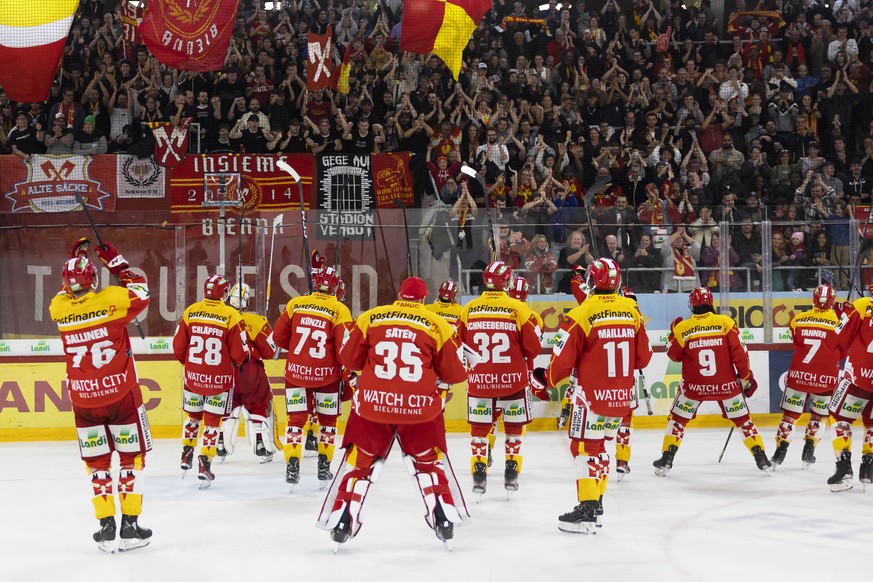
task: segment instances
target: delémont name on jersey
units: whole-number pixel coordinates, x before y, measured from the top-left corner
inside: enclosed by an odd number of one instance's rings
[[[588,321],[590,325],[594,325],[596,321],[607,319],[620,319],[633,320],[633,314],[629,311],[610,309],[604,309],[589,316]]]
[[[715,338],[703,338],[690,341],[687,345],[687,349],[698,349],[718,347],[724,345],[724,337],[717,337]]]

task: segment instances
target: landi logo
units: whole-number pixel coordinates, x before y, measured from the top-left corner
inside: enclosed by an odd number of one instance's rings
[[[86,449],[90,449],[99,447],[103,446],[107,444],[106,436],[102,434],[99,436],[97,430],[89,431],[86,439],[80,441],[82,448]]]
[[[726,408],[726,412],[729,413],[739,412],[745,408],[745,405],[743,401],[739,399],[734,399]]]
[[[51,348],[50,347],[46,340],[41,340],[34,345],[31,345],[30,351],[33,352],[40,353],[49,352]]]
[[[790,331],[787,330],[779,334],[779,339],[784,340],[791,340],[791,335]]]
[[[741,339],[744,341],[751,341],[754,337],[750,330],[743,329],[741,335]]]
[[[11,346],[10,346],[5,342],[0,341],[0,353],[7,353],[11,352]]]
[[[668,339],[668,334],[660,334],[658,340],[659,338],[659,342],[666,343]]]
[[[524,410],[518,403],[512,403],[509,408],[504,410],[504,417],[516,417],[524,415]]]
[[[170,346],[168,341],[164,338],[157,338],[154,340],[149,342],[149,350],[155,351],[164,350],[168,350]]]
[[[116,444],[121,445],[130,445],[139,443],[138,433],[136,432],[131,433],[131,428],[127,428],[122,430],[120,434],[116,436],[114,434],[114,440]]]
[[[490,415],[491,413],[490,407],[488,405],[488,401],[484,400],[479,400],[477,403],[475,408],[470,408],[470,413],[474,415]]]

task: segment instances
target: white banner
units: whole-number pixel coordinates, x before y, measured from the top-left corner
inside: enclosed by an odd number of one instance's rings
[[[117,178],[118,198],[163,198],[165,194],[165,169],[158,165],[154,157],[142,158],[126,154],[118,154],[117,159]]]

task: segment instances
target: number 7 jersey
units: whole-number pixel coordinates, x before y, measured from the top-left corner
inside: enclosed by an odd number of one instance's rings
[[[291,299],[276,324],[273,333],[275,345],[287,351],[285,372],[284,376],[288,386],[307,388],[319,388],[334,385],[340,380],[341,372],[338,353],[342,346],[347,329],[352,325],[352,319],[349,309],[333,296],[318,292],[314,292]]]

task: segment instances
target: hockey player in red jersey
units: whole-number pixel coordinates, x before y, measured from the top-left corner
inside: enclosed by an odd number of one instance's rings
[[[750,416],[745,397],[751,397],[758,386],[750,369],[748,353],[742,341],[735,321],[728,316],[714,313],[712,292],[708,288],[698,287],[690,293],[689,300],[692,316],[684,320],[677,318],[668,337],[667,354],[670,359],[682,363],[682,381],[672,406],[663,443],[661,458],[653,462],[657,476],[666,476],[671,468],[689,421],[694,418],[702,401],[714,401],[719,404],[723,416],[743,432],[745,444],[752,454],[758,468],[767,472],[773,471],[765,452],[762,440]]]
[[[861,417],[865,430],[858,480],[865,485],[873,482],[873,352],[870,347],[873,343],[873,283],[870,287],[871,297],[861,297],[844,310],[844,316],[848,319],[841,334],[845,334],[849,341],[848,356],[844,366],[843,376],[834,393],[829,406],[830,415],[835,422],[833,446],[837,459],[835,472],[827,481],[832,491],[837,492],[851,489],[853,473],[851,464],[852,424]]]
[[[441,285],[438,291],[437,300],[432,303],[425,306],[426,309],[438,315],[448,322],[453,328],[457,329],[458,322],[463,308],[456,302],[456,298],[459,288],[457,283],[452,280],[446,280]]]
[[[274,417],[272,391],[264,367],[263,360],[274,358],[276,347],[273,341],[273,332],[272,327],[265,317],[248,310],[252,294],[250,287],[244,283],[238,283],[232,287],[227,299],[228,305],[240,312],[246,332],[250,354],[250,358],[246,365],[234,369],[234,378],[231,414],[223,420],[219,437],[217,453],[220,458],[233,452],[239,424],[245,409],[246,423],[246,432],[255,455],[260,458],[262,463],[270,462],[276,449],[274,430]]]
[[[81,456],[89,471],[93,489],[93,507],[101,528],[92,536],[102,551],[113,552],[116,548],[116,510],[111,469],[113,451],[118,453],[120,467],[117,489],[122,514],[119,552],[148,546],[152,532],[137,523],[142,507],[142,494],[137,486],[138,477],[145,466],[146,453],[151,450],[152,440],[126,326],[149,305],[149,292],[144,278],[130,270],[127,262],[114,246],[107,243],[97,248],[97,255],[113,276],[118,276],[119,286],[111,285],[99,291],[96,266],[88,259],[88,240],[80,239],[62,270],[63,287],[48,306],[51,317],[57,323],[66,357],[66,380],[73,411]]]
[[[312,403],[316,408],[320,430],[318,446],[318,479],[324,486],[333,478],[330,467],[333,456],[337,421],[341,411],[341,393],[340,389],[341,371],[338,354],[351,318],[348,308],[335,298],[340,279],[334,267],[324,267],[313,274],[313,292],[291,299],[276,324],[274,334],[275,345],[287,351],[285,371],[287,424],[285,435],[284,455],[286,463],[286,482],[295,486],[299,481],[304,429]]]
[[[818,434],[823,420],[829,415],[828,408],[840,374],[839,363],[846,355],[850,341],[848,334],[844,333],[840,318],[834,311],[836,292],[829,284],[822,284],[817,287],[813,294],[813,310],[799,313],[789,322],[794,352],[787,374],[780,406],[783,415],[776,434],[776,450],[771,459],[773,465],[781,465],[786,456],[794,426],[809,403],[810,419],[804,434],[804,445],[801,456],[804,466],[815,462],[814,452],[819,440]]]
[[[579,306],[583,303],[590,293],[590,289],[587,283],[587,269],[577,265],[573,267],[573,276],[571,279],[571,290]],[[573,392],[575,379],[567,385],[565,390],[561,405],[561,411],[557,419],[557,429],[560,430],[565,426],[569,418],[572,408]]]
[[[408,469],[416,481],[426,508],[425,521],[445,543],[452,538],[454,525],[470,518],[448,457],[442,403],[436,383],[455,384],[465,381],[466,371],[460,359],[457,339],[451,326],[438,316],[425,308],[422,302],[428,293],[425,282],[412,276],[402,283],[397,302],[370,310],[358,317],[340,354],[342,366],[360,373],[342,446],[347,449],[344,462],[325,499],[318,521],[318,526],[331,531],[331,539],[340,544],[357,535],[361,527],[361,513],[369,489],[377,480],[383,464],[396,439]]]
[[[616,433],[622,419],[629,411],[634,399],[634,370],[643,369],[651,359],[652,352],[642,318],[634,302],[617,294],[621,278],[619,266],[610,259],[597,259],[589,265],[589,282],[593,291],[582,304],[567,313],[556,338],[552,357],[547,374],[548,384],[559,389],[569,385],[571,376],[576,373],[577,385],[573,392],[573,409],[569,425],[570,447],[580,477],[576,480],[578,505],[571,511],[559,517],[559,530],[572,533],[593,533],[603,511],[602,500],[608,481],[610,458],[604,447],[604,439]]]
[[[192,467],[195,447],[203,424],[202,446],[198,458],[198,478],[201,482],[200,488],[208,488],[214,479],[211,463],[216,454],[221,419],[227,414],[231,405],[235,368],[242,365],[250,356],[245,323],[238,312],[224,303],[229,284],[224,275],[211,275],[204,284],[204,299],[191,305],[185,310],[176,330],[173,340],[174,355],[184,366],[183,410],[188,415],[183,430],[183,447],[180,466],[185,472]]]
[[[623,480],[624,476],[631,472],[629,464],[631,456],[631,441],[633,418],[635,412],[639,406],[639,394],[635,391],[633,401],[630,409],[626,415],[622,418],[615,436],[616,446],[616,472],[619,481]],[[635,295],[629,287],[625,286],[621,290],[621,295],[633,301],[639,311],[637,300]],[[642,370],[639,370],[638,381],[644,383],[644,378],[642,375]]]
[[[506,433],[505,444],[504,488],[511,493],[518,489],[518,477],[522,467],[521,449],[525,427],[531,420],[530,374],[534,358],[540,353],[542,335],[537,316],[523,303],[508,296],[506,291],[512,288],[513,275],[510,267],[501,261],[494,261],[483,272],[484,293],[466,305],[460,319],[458,331],[461,341],[478,352],[480,360],[468,376],[468,421],[471,427],[471,468],[473,476],[473,492],[482,495],[486,490],[487,480],[489,433],[500,409]]]

